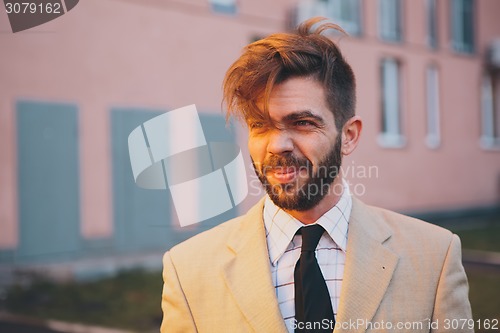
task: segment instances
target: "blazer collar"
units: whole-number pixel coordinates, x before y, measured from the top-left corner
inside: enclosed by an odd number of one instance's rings
[[[287,332],[277,301],[274,287],[272,283],[270,268],[270,262],[267,248],[265,230],[262,215],[264,200],[260,200],[258,204],[251,208],[247,214],[243,216],[239,227],[230,234],[227,245],[231,253],[223,267],[223,274],[226,284],[239,308],[249,323],[256,332]]]
[[[391,237],[392,231],[383,218],[358,199],[353,198],[353,209],[349,223],[348,238],[345,267],[337,319],[338,325],[351,322],[360,319],[370,321],[373,317],[383,298],[398,262],[398,256],[382,244]],[[364,328],[360,325],[357,329],[338,327],[338,332],[365,332]]]

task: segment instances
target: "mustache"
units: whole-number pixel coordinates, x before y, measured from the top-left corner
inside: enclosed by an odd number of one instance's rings
[[[305,169],[303,168],[309,169],[312,165],[310,161],[306,158],[300,158],[295,155],[289,154],[285,155],[273,155],[267,158],[260,164],[259,169],[265,175],[265,171],[280,168],[284,168]]]

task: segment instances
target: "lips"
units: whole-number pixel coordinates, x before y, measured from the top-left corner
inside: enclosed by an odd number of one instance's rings
[[[296,167],[279,167],[277,168],[273,168],[272,170],[268,170],[267,174],[273,178],[280,183],[288,183],[292,181],[297,177],[299,172],[298,171]]]

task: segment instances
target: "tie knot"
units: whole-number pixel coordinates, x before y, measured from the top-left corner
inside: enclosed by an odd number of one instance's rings
[[[323,227],[321,225],[315,224],[315,225],[303,227],[300,229],[302,236],[302,245],[301,252],[310,251],[315,251],[315,250],[320,239],[324,231]]]

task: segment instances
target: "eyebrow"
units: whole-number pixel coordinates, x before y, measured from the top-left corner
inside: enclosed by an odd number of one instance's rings
[[[320,125],[324,125],[325,123],[324,119],[321,117],[312,113],[310,110],[303,110],[305,111],[294,112],[290,114],[289,114],[283,118],[283,121],[289,122],[299,120],[306,118],[312,118],[317,121]]]

